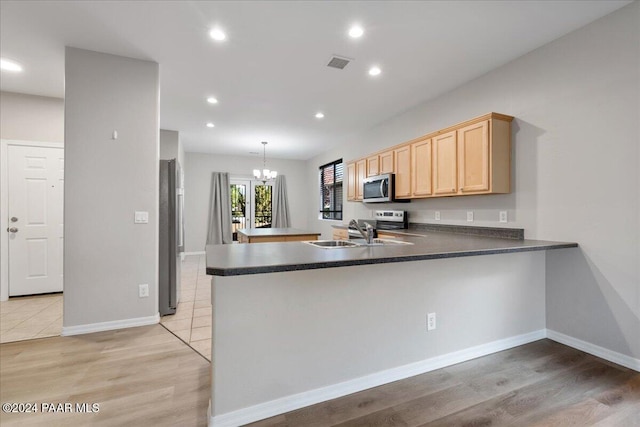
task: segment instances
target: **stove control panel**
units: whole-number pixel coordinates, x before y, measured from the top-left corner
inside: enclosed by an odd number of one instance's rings
[[[405,222],[405,218],[407,218],[407,211],[391,210],[377,210],[374,214],[374,218],[378,221]]]

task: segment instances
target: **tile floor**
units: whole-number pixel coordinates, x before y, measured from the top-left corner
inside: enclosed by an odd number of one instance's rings
[[[181,269],[181,292],[180,301],[175,314],[161,317],[161,324],[206,358],[211,361],[211,342],[212,314],[210,277],[205,274],[205,255],[192,255],[185,257]]]
[[[161,324],[206,358],[211,360],[211,321],[210,278],[205,273],[205,255],[186,256],[182,264],[181,295],[181,301],[178,306],[176,314],[162,317]],[[0,302],[0,343],[19,341],[60,335],[62,328],[62,314],[63,300],[62,293],[58,294],[12,298],[8,301]]]
[[[19,341],[60,335],[62,328],[63,304],[62,293],[11,298],[7,301],[0,302],[0,343]]]

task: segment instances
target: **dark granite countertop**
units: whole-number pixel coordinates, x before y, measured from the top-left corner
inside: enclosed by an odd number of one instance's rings
[[[321,234],[321,233],[304,230],[293,228],[252,228],[250,229],[238,229],[237,232],[244,235],[248,237],[287,236],[315,235],[317,236]]]
[[[446,258],[546,250],[577,247],[577,243],[490,237],[409,229],[410,233],[400,238],[414,245],[369,246],[329,249],[316,247],[304,242],[297,242],[250,244],[208,245],[206,249],[206,271],[207,275],[228,276],[256,274],[372,264],[402,262]]]

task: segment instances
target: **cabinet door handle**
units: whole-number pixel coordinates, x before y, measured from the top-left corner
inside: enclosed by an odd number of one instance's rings
[[[18,228],[14,227],[10,227],[12,228],[8,228],[7,231],[13,233],[14,233],[18,232]]]

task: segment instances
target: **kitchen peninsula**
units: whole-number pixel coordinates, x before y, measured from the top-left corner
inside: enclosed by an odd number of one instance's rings
[[[212,333],[212,386],[210,408],[210,426],[239,425],[540,339],[545,337],[545,250],[574,250],[577,244],[423,231],[400,237],[406,244],[325,249],[302,242],[207,246],[207,274],[212,275],[213,328]],[[437,329],[427,331],[426,322],[427,313],[437,313]]]
[[[237,229],[238,237],[238,241],[241,243],[256,243],[279,242],[289,242],[298,241],[317,240],[317,238],[321,233],[312,232],[307,230],[302,230],[294,228],[246,228],[246,229]]]

